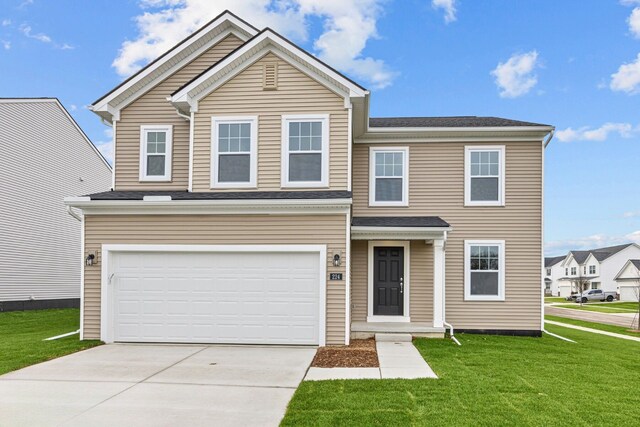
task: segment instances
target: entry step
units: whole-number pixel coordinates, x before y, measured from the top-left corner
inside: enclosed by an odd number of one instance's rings
[[[375,340],[378,342],[412,342],[412,334],[390,333],[375,333]]]

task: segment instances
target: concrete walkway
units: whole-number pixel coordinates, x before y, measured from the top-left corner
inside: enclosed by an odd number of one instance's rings
[[[545,323],[577,330],[579,330],[599,334],[614,337],[627,340],[633,341],[640,342],[640,337],[635,337],[601,330],[590,328],[564,323],[549,320],[545,320]]]
[[[624,327],[631,328],[634,318],[633,313],[619,313],[613,314],[594,312],[584,310],[580,310],[568,308],[563,308],[547,305],[544,307],[545,311],[545,315],[551,315],[573,319]]]
[[[0,426],[137,426],[232,426],[245,425],[277,426],[285,413],[287,405],[315,355],[316,348],[251,346],[141,345],[105,345],[22,369],[0,376]]]
[[[377,342],[376,346],[379,362],[379,368],[320,368],[314,367],[310,368],[304,380],[324,380],[347,379],[403,379],[438,378],[436,374],[426,362],[419,352],[411,342]]]

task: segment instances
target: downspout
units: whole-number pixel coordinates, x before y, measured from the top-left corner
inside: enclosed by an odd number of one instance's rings
[[[72,207],[68,205],[66,207],[67,213],[76,219],[76,220],[81,221],[82,221],[82,217],[75,212],[74,212]]]
[[[442,306],[443,314],[443,325],[449,328],[450,332],[450,337],[459,347],[462,344],[455,338],[454,331],[454,326],[446,321],[446,264],[443,268],[443,287],[442,291],[443,307]],[[443,249],[446,253],[446,247],[447,233],[445,230],[444,234],[445,240]],[[446,255],[443,259],[446,260]]]
[[[182,118],[187,121],[189,121],[191,120],[191,116],[189,115],[187,115],[181,112],[176,108],[176,113]]]

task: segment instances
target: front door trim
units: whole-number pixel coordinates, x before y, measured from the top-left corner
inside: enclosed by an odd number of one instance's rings
[[[410,322],[410,277],[409,273],[410,269],[410,241],[368,241],[368,301],[367,322]],[[401,316],[382,316],[373,314],[373,308],[374,300],[373,296],[374,258],[374,247],[386,247],[403,247],[404,251],[404,281],[403,306],[404,314]]]

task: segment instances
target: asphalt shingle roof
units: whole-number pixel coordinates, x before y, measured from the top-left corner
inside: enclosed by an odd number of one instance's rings
[[[109,191],[107,192],[98,193],[87,195],[93,200],[143,200],[144,196],[171,196],[172,200],[225,200],[274,199],[350,199],[353,194],[349,191],[261,191],[239,192],[198,192],[176,191]]]
[[[463,116],[453,116],[449,117],[391,117],[369,118],[369,128],[400,127],[422,127],[426,128],[437,127],[531,127],[545,127],[549,125],[495,117]]]
[[[352,226],[384,227],[450,227],[447,222],[436,216],[424,216],[420,217],[352,217]]]
[[[638,259],[634,259],[629,261],[638,269],[639,271],[640,269],[640,260]]]
[[[545,257],[545,267],[551,267],[557,264],[566,258],[564,257],[566,256],[559,256],[555,257]]]
[[[598,261],[602,261],[615,254],[623,250],[632,245],[632,242],[627,244],[595,249],[591,251],[591,252]]]

